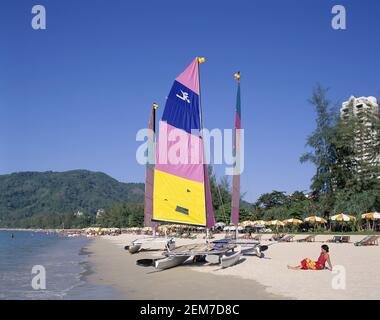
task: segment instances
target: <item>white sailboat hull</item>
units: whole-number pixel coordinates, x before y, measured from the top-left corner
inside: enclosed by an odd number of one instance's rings
[[[206,261],[211,264],[220,264],[224,268],[232,266],[238,262],[240,258],[241,254],[241,246],[230,246],[227,248],[223,248],[219,250],[214,250],[214,251],[207,249],[210,246],[207,244],[203,245],[199,244],[195,244],[193,245],[187,245],[179,247],[173,252],[168,252],[166,258],[157,260],[154,263],[155,268],[162,270],[172,268],[177,266],[185,262],[189,258],[193,256],[205,256]]]
[[[222,256],[220,260],[221,267],[224,268],[230,267],[234,265],[240,260],[241,254],[241,248],[239,245],[234,251],[230,252],[227,253]]]
[[[169,248],[169,250],[173,250],[175,247],[175,239],[173,238],[153,237],[148,237],[150,238],[145,238],[139,239],[132,241],[130,245],[128,246],[128,250],[131,254],[135,254],[136,253],[140,250],[143,245],[156,244],[164,244],[165,246],[164,250],[165,249]]]
[[[133,254],[138,252],[140,249],[141,248],[141,244],[131,244],[128,249],[129,253]]]
[[[256,240],[244,239],[222,239],[224,240],[218,240],[213,242],[216,243],[223,243],[227,244],[228,243],[237,245],[242,248],[246,248],[243,253],[243,250],[241,250],[241,254],[246,255],[244,254],[252,253],[258,257],[260,258],[264,258],[265,254],[262,252],[268,249],[268,246],[262,246],[260,242]]]
[[[155,261],[155,268],[158,269],[163,270],[175,267],[182,264],[183,263],[190,257],[188,256],[169,256],[169,257]]]

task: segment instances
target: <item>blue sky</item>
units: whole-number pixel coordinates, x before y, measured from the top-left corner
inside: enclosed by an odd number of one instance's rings
[[[376,0],[340,1],[347,9],[347,31],[336,31],[331,28],[331,8],[338,2],[327,0],[284,0],[270,1],[240,0],[231,1],[125,0],[59,0],[4,0],[0,16],[0,174],[18,171],[61,171],[80,168],[104,172],[121,181],[144,181],[145,170],[135,161],[135,152],[138,144],[135,140],[136,130],[147,126],[151,104],[155,101],[160,104],[159,117],[162,113],[166,97],[174,79],[195,56],[205,56],[208,62],[202,66],[202,100],[205,128],[232,128],[236,90],[232,74],[239,69],[242,74],[242,119],[245,130],[245,170],[241,179],[243,192],[247,192],[246,199],[252,201],[260,194],[274,189],[283,191],[308,190],[314,167],[310,164],[299,164],[299,157],[305,150],[305,140],[315,127],[315,114],[307,100],[316,81],[331,88],[331,99],[338,104],[352,95],[377,95],[380,89],[379,68],[380,3]],[[31,9],[34,4],[44,4],[47,12],[47,31],[36,31],[31,28]],[[216,171],[220,176],[225,168],[217,167]]]

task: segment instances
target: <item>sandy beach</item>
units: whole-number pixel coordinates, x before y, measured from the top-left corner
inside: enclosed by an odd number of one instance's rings
[[[94,266],[94,272],[88,280],[99,284],[110,285],[120,291],[120,299],[307,299],[380,299],[380,247],[355,247],[352,242],[360,240],[363,236],[351,235],[351,243],[345,244],[328,243],[333,266],[337,266],[337,271],[333,272],[328,270],[318,271],[295,271],[286,269],[287,264],[297,265],[299,261],[306,257],[317,259],[322,243],[333,237],[329,235],[317,235],[315,243],[278,243],[270,246],[264,259],[260,259],[254,256],[242,256],[240,263],[230,268],[224,269],[214,265],[198,265],[190,263],[166,271],[156,271],[152,266],[147,268],[136,266],[136,259],[161,256],[161,251],[145,251],[135,255],[131,255],[123,249],[130,241],[143,236],[125,234],[117,236],[104,236],[96,238],[89,247],[90,259]],[[200,237],[196,240],[182,239],[176,239],[177,245],[204,241]],[[268,234],[263,236],[263,243],[272,243],[266,240],[272,236]],[[297,235],[295,239],[305,238],[305,235]],[[161,247],[150,247],[155,250]]]
[[[252,280],[248,280],[233,276],[227,276],[219,277],[217,269],[210,273],[200,273],[196,270],[203,267],[187,264],[166,271],[157,271],[152,267],[144,268],[136,265],[136,260],[158,255],[162,252],[142,252],[131,256],[124,248],[130,239],[136,239],[128,234],[114,237],[103,236],[94,240],[89,247],[90,255],[90,261],[95,265],[94,272],[89,276],[89,280],[97,284],[110,285],[120,292],[120,299],[190,299],[281,299],[282,297],[265,291],[265,287]],[[182,239],[181,243],[189,242]]]

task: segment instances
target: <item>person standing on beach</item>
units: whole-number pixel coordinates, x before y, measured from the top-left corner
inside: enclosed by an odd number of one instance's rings
[[[314,261],[308,258],[303,259],[298,266],[293,266],[287,265],[288,269],[297,270],[322,270],[326,268],[326,266],[325,268],[326,261],[328,265],[327,270],[328,268],[331,272],[333,268],[333,267],[331,263],[329,252],[329,247],[326,245],[322,245],[321,248],[321,252],[319,257],[317,261]]]

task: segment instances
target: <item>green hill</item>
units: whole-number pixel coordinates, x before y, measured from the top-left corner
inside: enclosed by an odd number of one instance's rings
[[[140,183],[122,183],[101,172],[94,172],[83,170],[74,170],[65,172],[26,172],[14,173],[6,175],[0,175],[0,227],[25,226],[25,221],[30,220],[34,216],[58,215],[71,214],[75,212],[80,211],[86,215],[94,217],[98,209],[110,207],[112,204],[121,202],[134,204],[143,203],[144,191],[144,184]]]

